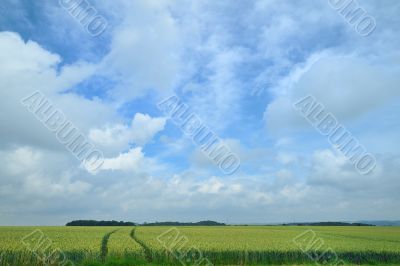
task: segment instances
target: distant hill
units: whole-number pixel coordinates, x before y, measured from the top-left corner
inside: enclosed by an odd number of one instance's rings
[[[226,224],[213,221],[201,221],[199,222],[191,223],[173,222],[162,222],[146,223],[140,225],[142,226],[222,226],[226,225]]]
[[[288,226],[375,226],[374,224],[370,224],[357,222],[357,223],[338,222],[315,222],[313,223],[295,223],[283,224],[281,225]]]
[[[77,221],[73,221],[66,224],[66,226],[132,226],[136,225],[136,224],[132,222],[114,221],[115,220],[109,221],[104,221],[86,220],[75,220]]]
[[[382,220],[373,220],[369,221],[358,221],[361,223],[365,223],[372,224],[378,226],[400,226],[400,221],[395,221],[397,220],[392,221]]]

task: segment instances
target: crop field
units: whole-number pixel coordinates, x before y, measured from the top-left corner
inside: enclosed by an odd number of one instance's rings
[[[0,265],[200,265],[315,265],[319,264],[334,265],[400,265],[400,227],[341,227],[249,226],[224,226],[208,227],[204,226],[184,227],[140,226],[142,227],[0,227]]]

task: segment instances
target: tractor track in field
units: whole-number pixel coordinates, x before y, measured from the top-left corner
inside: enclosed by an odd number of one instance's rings
[[[152,255],[151,250],[142,240],[138,239],[135,233],[136,228],[133,228],[130,233],[131,238],[143,248],[145,255],[146,259],[148,262],[152,262]]]
[[[119,230],[120,229],[117,229],[105,234],[103,237],[101,244],[101,251],[100,249],[101,257],[102,261],[104,262],[107,256],[108,252],[108,241],[111,235],[112,234]]]

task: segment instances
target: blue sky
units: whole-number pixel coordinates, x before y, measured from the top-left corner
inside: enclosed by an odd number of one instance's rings
[[[194,221],[208,219],[236,223],[384,219],[398,219],[400,155],[398,151],[400,90],[399,18],[400,4],[394,0],[357,2],[376,22],[376,29],[368,36],[361,36],[328,1],[277,1],[273,0],[235,1],[127,1],[88,1],[107,22],[108,26],[100,36],[92,36],[58,1],[42,3],[19,0],[4,0],[0,5],[0,38],[1,120],[0,156],[5,165],[0,171],[0,224],[62,224],[73,219],[113,219],[139,222],[169,220]],[[105,163],[97,173],[86,171],[74,157],[34,116],[21,106],[20,99],[36,91],[40,91],[54,103],[104,155]],[[291,104],[308,95],[312,95],[330,111],[376,159],[377,166],[368,176],[360,175],[351,163],[295,110]],[[233,175],[225,175],[157,106],[158,102],[172,95],[177,95],[240,158],[241,166]]]

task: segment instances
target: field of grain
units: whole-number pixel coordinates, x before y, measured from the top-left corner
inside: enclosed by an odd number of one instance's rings
[[[310,261],[310,256],[317,254],[322,256],[325,252],[325,257],[337,255],[338,259],[354,263],[400,263],[400,227],[310,227],[250,226],[234,226],[232,227],[178,227],[176,232],[167,227],[142,227],[137,229],[137,236],[145,242],[155,252],[154,257],[170,246],[173,251],[177,247],[183,249],[189,249],[196,248],[202,251],[204,257],[217,264],[235,264],[239,263],[254,264],[262,263],[275,264],[306,263]]]
[[[142,227],[0,227],[0,265],[190,265],[311,265],[316,262],[321,263],[327,262],[331,265],[340,265],[344,263],[348,265],[370,264],[379,265],[400,265],[400,227],[311,227],[255,226],[185,227]]]

